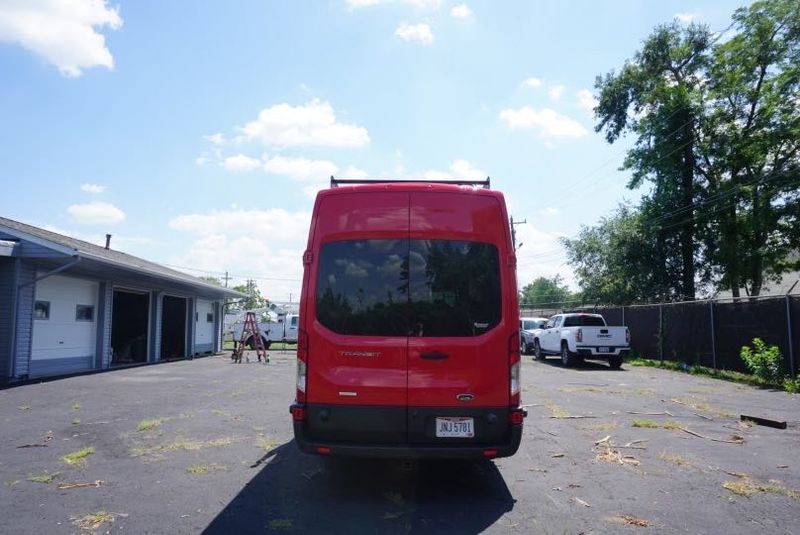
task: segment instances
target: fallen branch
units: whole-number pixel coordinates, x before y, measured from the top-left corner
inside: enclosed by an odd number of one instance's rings
[[[575,497],[571,498],[577,503],[586,507],[591,507],[591,505],[585,501],[579,498]]]
[[[628,414],[637,415],[660,416],[664,416],[664,415],[668,416],[673,417],[675,415],[668,411],[658,412],[655,413],[651,412],[645,412],[627,411]]]
[[[57,489],[63,490],[75,488],[84,488],[91,487],[98,488],[104,484],[104,481],[100,480],[97,480],[93,482],[67,483],[59,485]]]
[[[697,413],[693,413],[694,415],[704,419],[707,420],[713,421],[713,418]]]
[[[725,443],[736,444],[740,445],[744,443],[744,438],[738,435],[731,435],[732,438],[730,440],[720,439],[703,435],[695,432],[686,428],[678,428],[681,430],[691,435],[716,442]]]
[[[591,415],[566,415],[562,416],[550,416],[550,418],[555,419],[582,419],[597,418],[597,416]]]

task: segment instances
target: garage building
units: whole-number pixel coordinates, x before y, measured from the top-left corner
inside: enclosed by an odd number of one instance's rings
[[[12,382],[31,378],[67,374],[214,353],[221,350],[221,321],[224,299],[244,297],[240,293],[212,284],[187,274],[111,249],[109,235],[106,248],[12,220],[0,217],[0,382]]]

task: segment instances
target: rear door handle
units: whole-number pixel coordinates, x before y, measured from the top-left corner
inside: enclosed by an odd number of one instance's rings
[[[449,358],[449,355],[444,353],[438,352],[428,352],[426,353],[422,353],[421,356],[422,359],[431,360],[441,360]]]

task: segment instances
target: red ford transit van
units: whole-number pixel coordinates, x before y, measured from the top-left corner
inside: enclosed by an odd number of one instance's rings
[[[519,447],[525,413],[520,406],[519,319],[515,257],[503,194],[490,190],[488,181],[454,183],[339,181],[331,178],[331,188],[317,194],[304,262],[298,338],[296,401],[291,407],[296,443],[306,453],[378,457],[493,458],[513,455]]]

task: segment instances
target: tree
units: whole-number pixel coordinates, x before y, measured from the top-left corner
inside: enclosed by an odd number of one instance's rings
[[[656,234],[652,233],[644,223],[647,213],[641,209],[621,205],[613,215],[602,219],[595,227],[582,227],[577,238],[562,240],[567,252],[568,262],[573,266],[581,292],[582,299],[586,302],[610,304],[629,304],[635,302],[655,300],[670,300],[676,297],[676,291],[670,283],[673,278],[682,269],[679,264],[670,263],[670,256],[659,257],[663,252],[663,245]]]
[[[710,113],[703,127],[705,137],[703,145],[704,163],[697,167],[709,183],[709,194],[703,210],[709,215],[705,238],[712,263],[716,265],[722,286],[729,288],[738,298],[740,286],[751,296],[759,295],[766,281],[779,278],[781,273],[797,266],[788,260],[800,241],[798,188],[800,184],[800,42],[800,4],[795,0],[769,0],[756,2],[735,12],[733,19],[738,32],[728,41],[715,47],[709,78]]]
[[[260,291],[253,280],[248,280],[246,284],[234,286],[232,290],[247,294],[246,298],[231,303],[230,309],[234,311],[243,311],[266,307],[269,306],[269,301],[261,295]]]
[[[695,133],[703,115],[704,75],[708,61],[708,52],[712,39],[710,31],[702,25],[683,26],[674,22],[657,27],[631,62],[626,62],[620,73],[610,72],[604,77],[597,77],[595,85],[599,92],[599,103],[596,109],[598,123],[595,128],[598,132],[605,130],[606,141],[614,144],[624,132],[636,135],[635,144],[624,160],[623,168],[633,170],[629,188],[638,188],[647,180],[655,185],[649,199],[651,207],[662,214],[679,208],[679,216],[664,218],[660,236],[662,244],[677,239],[681,269],[679,292],[684,299],[695,299],[695,224],[693,220],[693,206],[696,200],[695,152],[698,141]]]
[[[652,188],[642,203],[642,230],[655,240],[654,258],[660,263],[650,270],[654,275],[674,277],[672,292],[679,298],[694,299],[698,283],[710,283],[738,294],[741,286],[751,295],[759,295],[765,282],[798,265],[788,260],[800,245],[800,159],[800,4],[795,0],[761,0],[734,12],[731,37],[725,42],[701,25],[682,26],[676,23],[658,26],[636,54],[621,70],[596,79],[599,96],[596,131],[604,131],[609,144],[628,133],[636,138],[622,165],[631,171],[630,189],[650,181]]]
[[[531,305],[541,305],[562,303],[570,300],[571,294],[568,287],[563,283],[560,274],[551,278],[539,277],[522,289],[520,300],[522,306]]]
[[[218,286],[222,286],[222,283],[220,279],[216,277],[212,276],[202,276],[198,278],[210,284],[213,284]]]

